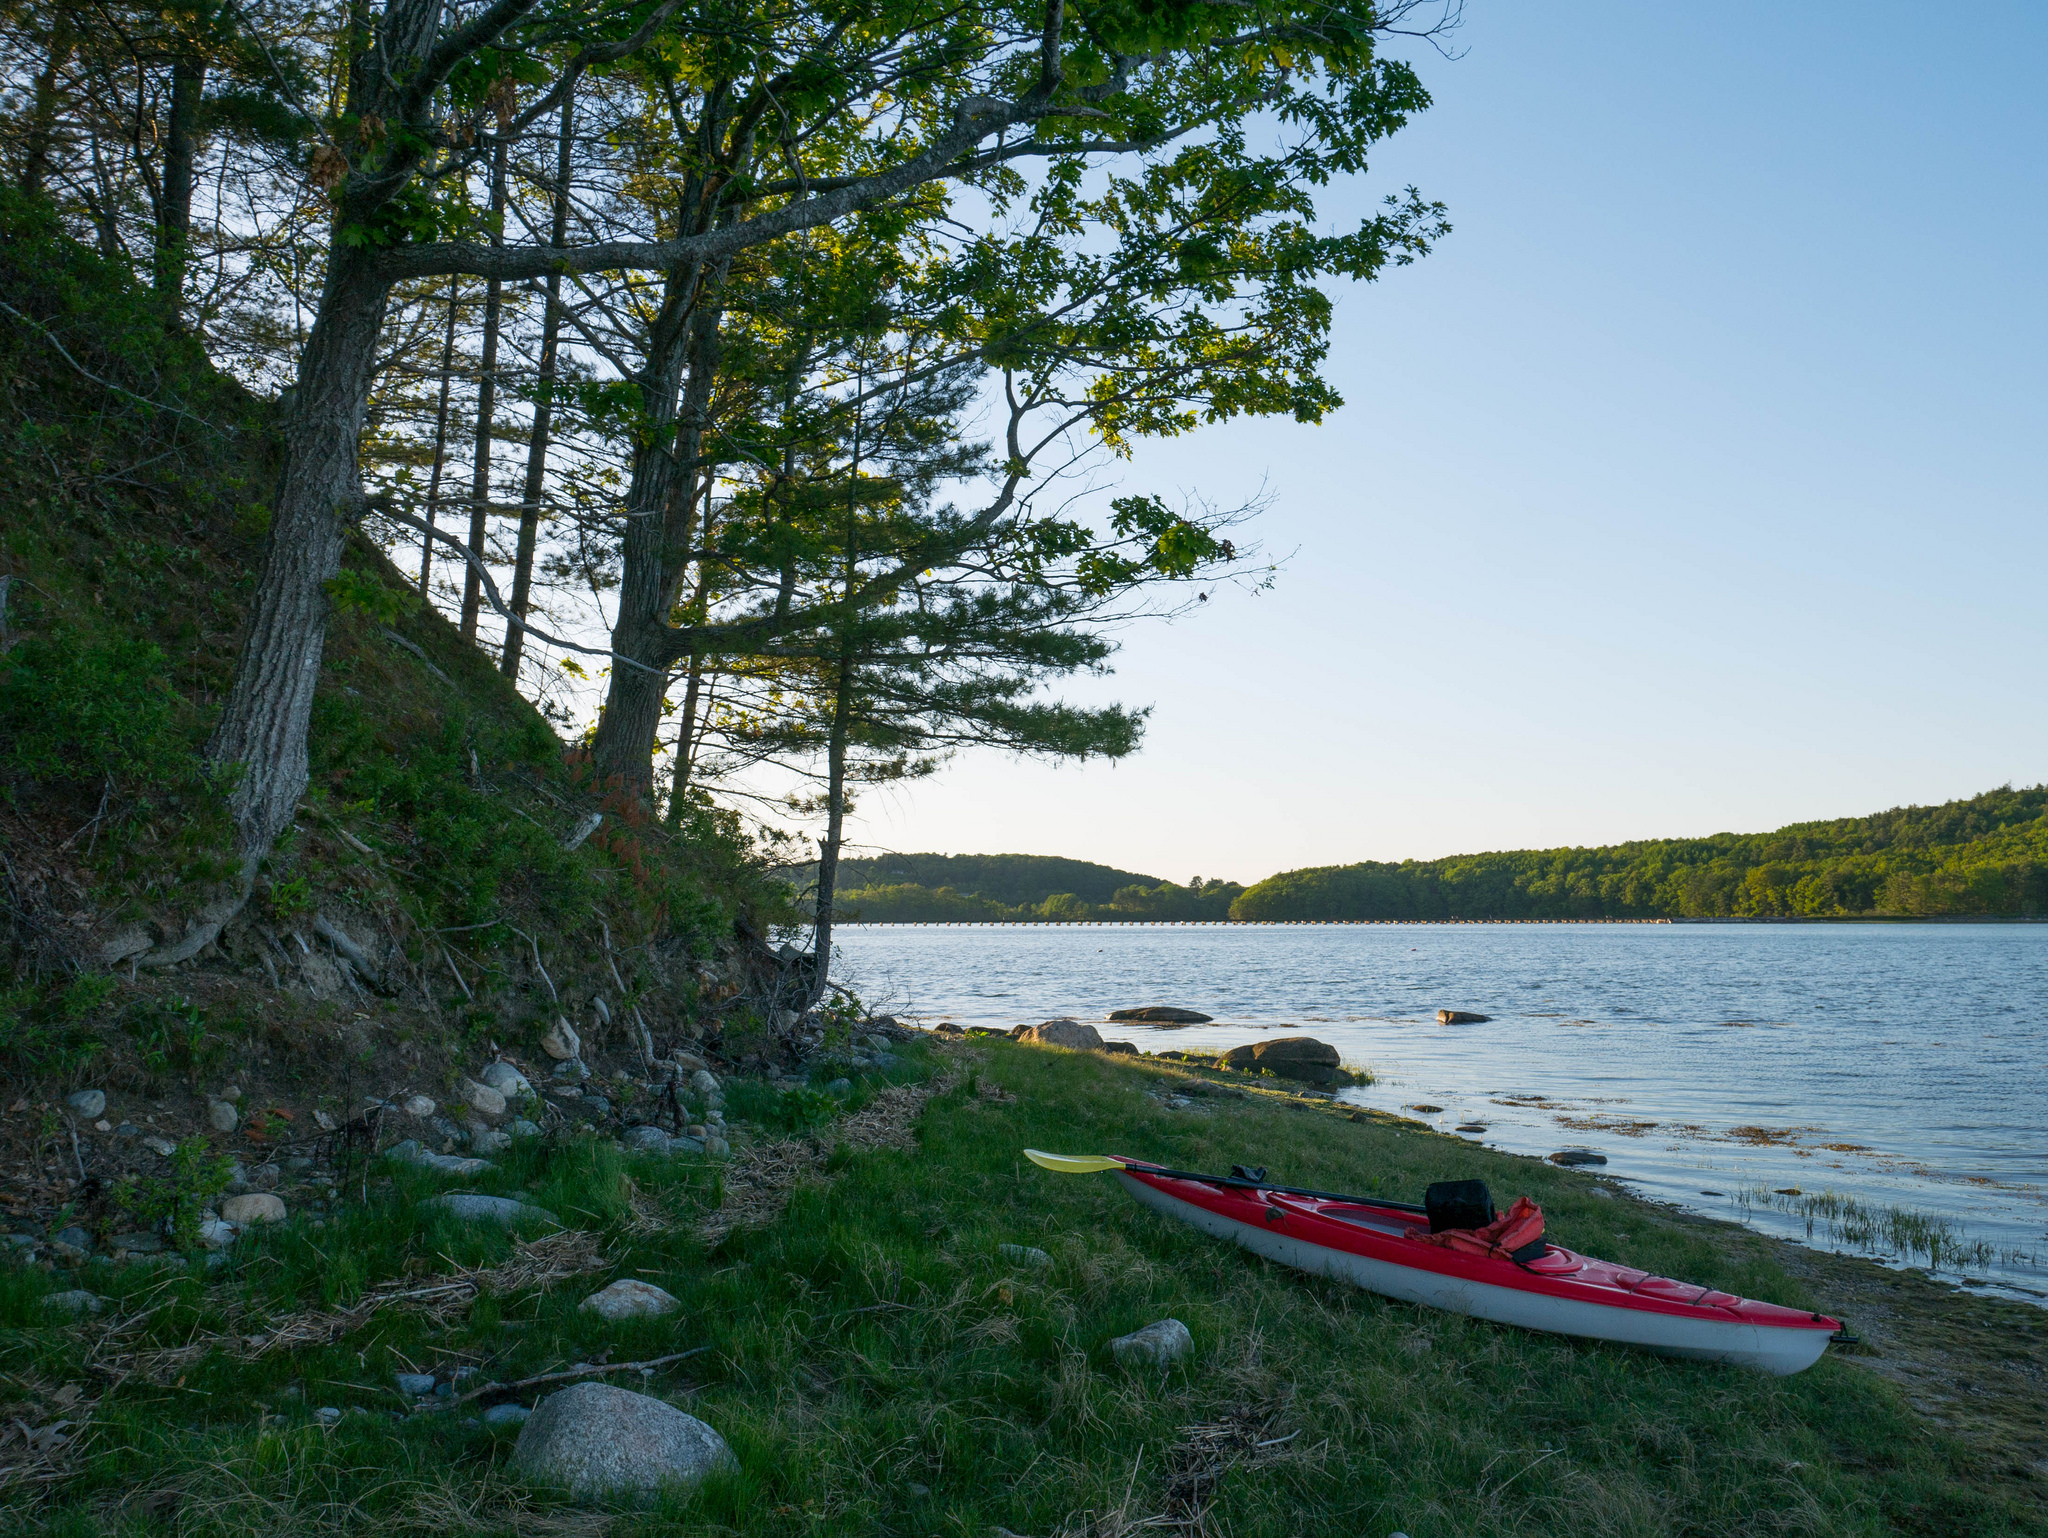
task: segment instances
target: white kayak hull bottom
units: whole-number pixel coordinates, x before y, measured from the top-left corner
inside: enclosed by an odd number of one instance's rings
[[[1391,1298],[1527,1329],[1626,1344],[1667,1356],[1743,1365],[1779,1375],[1795,1374],[1812,1365],[1827,1347],[1829,1331],[1809,1328],[1775,1328],[1734,1320],[1703,1319],[1565,1298],[1433,1272],[1308,1243],[1271,1228],[1244,1223],[1177,1199],[1121,1172],[1118,1180],[1140,1203],[1290,1268],[1339,1280]]]

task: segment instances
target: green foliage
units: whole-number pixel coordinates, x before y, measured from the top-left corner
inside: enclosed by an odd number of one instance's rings
[[[2048,784],[2015,791],[2010,786],[1936,807],[1901,807],[1868,817],[1789,825],[1772,833],[1633,843],[1610,847],[1504,852],[1393,864],[1372,862],[1281,873],[1248,889],[1230,908],[1238,921],[1487,918],[1767,917],[2024,915],[2048,912]]]
[[[110,996],[118,984],[105,974],[81,973],[62,986],[46,985],[24,978],[0,990],[0,1072],[19,1077],[44,1076],[68,1079],[103,1049],[104,1045],[84,1027]]]
[[[23,776],[60,780],[188,783],[198,775],[198,761],[177,724],[179,702],[167,679],[167,659],[151,640],[133,639],[96,643],[53,637],[32,637],[0,657],[0,766]]]
[[[168,995],[137,1002],[125,1012],[121,1026],[135,1040],[141,1064],[150,1075],[160,1078],[173,1073],[190,1074],[218,1060],[226,1050],[226,1043],[210,1030],[206,1010],[184,995]]]
[[[345,569],[324,584],[324,589],[338,612],[345,614],[361,614],[384,624],[394,624],[418,604],[416,599],[393,590],[373,574],[355,569]]]
[[[814,1131],[828,1125],[840,1114],[841,1106],[832,1096],[807,1086],[782,1090],[758,1080],[733,1080],[726,1086],[726,1115],[770,1133],[793,1134]]]
[[[226,1156],[213,1154],[204,1139],[196,1136],[179,1143],[170,1157],[171,1171],[166,1177],[130,1176],[115,1186],[114,1202],[149,1225],[168,1222],[172,1242],[182,1251],[196,1248],[201,1214],[232,1180],[233,1161]]]

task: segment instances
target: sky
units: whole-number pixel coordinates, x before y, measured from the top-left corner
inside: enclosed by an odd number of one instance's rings
[[[1062,692],[1151,706],[1146,747],[1123,763],[1058,766],[985,751],[956,757],[936,778],[862,800],[849,835],[872,850],[1062,854],[1169,878],[1254,879],[1301,866],[1755,830],[2048,780],[2048,152],[2048,6],[1988,3],[1951,11],[1874,3],[1696,6],[1471,0],[1451,58],[1414,53],[1435,105],[1384,146],[1370,174],[1323,204],[1334,227],[1409,183],[1448,204],[1454,232],[1426,260],[1340,294],[1329,374],[1348,404],[1320,426],[1240,422],[1145,448],[1114,472],[1119,490],[1271,502],[1254,535],[1282,565],[1267,593],[1222,592],[1190,618],[1128,630],[1113,678]]]

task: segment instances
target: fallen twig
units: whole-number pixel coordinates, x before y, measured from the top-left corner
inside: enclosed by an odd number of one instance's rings
[[[589,1365],[531,1377],[508,1383],[494,1383],[477,1389],[434,1408],[452,1409],[486,1396],[513,1393],[545,1384],[603,1374],[634,1370],[650,1371],[703,1353],[713,1349],[707,1345],[655,1359],[625,1363]]]

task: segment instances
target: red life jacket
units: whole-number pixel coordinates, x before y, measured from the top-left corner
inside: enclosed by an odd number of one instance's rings
[[[1518,1197],[1506,1213],[1483,1227],[1471,1230],[1452,1229],[1432,1234],[1427,1228],[1412,1227],[1406,1230],[1406,1238],[1449,1248],[1463,1253],[1516,1261],[1538,1258],[1547,1248],[1544,1238],[1544,1220],[1541,1208],[1525,1196]]]

